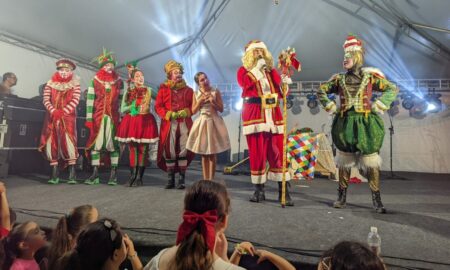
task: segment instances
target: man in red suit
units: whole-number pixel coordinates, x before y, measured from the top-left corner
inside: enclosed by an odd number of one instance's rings
[[[167,75],[167,80],[161,84],[155,102],[155,111],[161,117],[160,135],[157,161],[158,167],[167,172],[168,172],[168,182],[165,189],[171,189],[175,187],[175,173],[179,172],[179,177],[177,189],[185,189],[185,172],[187,167],[193,158],[194,154],[186,149],[186,144],[190,130],[192,126],[191,111],[193,99],[193,90],[187,85],[183,78],[183,68],[181,64],[173,60],[169,60],[166,64],[164,68]]]
[[[281,195],[283,148],[283,133],[284,127],[283,116],[278,102],[284,97],[280,86],[282,82],[289,83],[289,78],[285,77],[281,78],[277,71],[273,67],[273,59],[271,54],[264,43],[258,40],[253,40],[248,43],[245,49],[245,53],[242,59],[243,66],[240,67],[237,73],[237,80],[242,89],[243,107],[242,113],[243,127],[243,132],[247,139],[250,160],[251,178],[252,182],[255,186],[255,191],[249,200],[252,202],[259,202],[265,200],[264,184],[267,179],[278,182],[279,192],[279,199],[281,202]],[[290,206],[294,205],[287,188],[286,191],[286,205]],[[286,180],[290,180],[290,175],[286,171]],[[266,167],[267,160],[269,164],[268,173]]]
[[[73,70],[77,67],[74,63],[67,59],[61,59],[56,62],[57,72],[55,72],[50,80],[46,84],[43,95],[43,103],[47,111],[41,136],[41,141],[39,150],[45,153],[52,167],[52,175],[48,183],[55,184],[59,184],[58,169],[58,159],[64,160],[69,167],[70,174],[68,184],[76,184],[75,164],[78,157],[77,145],[76,122],[76,108],[79,102],[80,96],[80,80],[78,76],[73,75]]]

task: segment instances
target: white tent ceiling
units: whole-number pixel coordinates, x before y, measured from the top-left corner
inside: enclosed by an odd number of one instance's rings
[[[295,47],[303,66],[303,72],[294,78],[300,80],[323,80],[341,69],[342,44],[348,33],[355,33],[365,40],[367,52],[367,64],[381,68],[392,78],[450,78],[450,33],[415,27],[415,23],[446,29],[450,29],[450,0],[280,0],[277,6],[273,0],[125,0],[59,0],[1,0],[0,23],[1,30],[44,44],[81,59],[89,60],[98,55],[103,46],[115,52],[120,63],[150,55],[154,55],[141,61],[139,66],[146,72],[146,79],[156,85],[164,80],[163,65],[167,60],[174,58],[183,62],[187,70],[186,76],[191,78],[196,71],[206,71],[214,82],[235,82],[235,73],[240,64],[244,46],[251,39],[263,39],[276,58],[280,50],[288,46]],[[178,42],[182,44],[167,49]]]

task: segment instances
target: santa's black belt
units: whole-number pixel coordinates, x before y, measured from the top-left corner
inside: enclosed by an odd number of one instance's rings
[[[253,104],[261,104],[262,102],[262,101],[261,97],[247,97],[243,98],[243,100],[244,103]],[[265,98],[266,104],[276,104],[277,100],[276,98]]]

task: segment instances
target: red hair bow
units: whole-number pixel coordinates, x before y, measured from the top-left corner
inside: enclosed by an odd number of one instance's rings
[[[200,214],[187,210],[183,213],[183,220],[182,224],[178,228],[176,244],[178,245],[181,242],[186,238],[196,229],[200,222],[201,229],[201,233],[210,251],[213,252],[215,243],[216,234],[215,229],[215,225],[218,220],[217,210],[210,210]]]

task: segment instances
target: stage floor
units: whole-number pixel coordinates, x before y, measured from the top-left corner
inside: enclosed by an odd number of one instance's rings
[[[277,192],[276,183],[269,183],[266,192],[267,201],[259,204],[249,202],[248,198],[252,192],[249,176],[231,176],[217,173],[216,178],[222,179],[230,191],[232,209],[227,235],[230,241],[230,249],[234,241],[246,240],[265,247],[270,246],[272,250],[293,262],[311,264],[316,264],[321,252],[341,240],[354,240],[365,242],[370,226],[377,226],[382,240],[382,256],[391,269],[425,269],[450,269],[450,175],[400,173],[407,180],[391,179],[382,180],[382,199],[389,213],[384,215],[377,214],[372,210],[370,190],[367,183],[350,185],[347,196],[348,205],[346,209],[333,209],[331,205],[337,194],[337,183],[327,179],[319,178],[312,181],[296,181],[292,189],[292,195],[296,206],[282,209],[277,201]],[[7,186],[10,204],[18,213],[18,221],[35,220],[42,226],[55,227],[58,217],[73,207],[82,204],[91,204],[97,207],[101,216],[114,218],[125,228],[137,245],[145,247],[147,255],[152,255],[161,248],[174,244],[176,236],[175,232],[181,221],[182,204],[184,191],[162,189],[166,181],[166,175],[156,168],[146,170],[144,187],[130,188],[119,186],[112,187],[104,184],[96,186],[62,184],[54,186],[46,184],[47,177],[42,175],[13,175],[4,180]],[[201,178],[201,171],[192,168],[187,174],[187,185]],[[128,169],[124,168],[119,171],[119,179],[125,182],[128,176]],[[106,182],[107,174],[102,174],[103,182]]]

